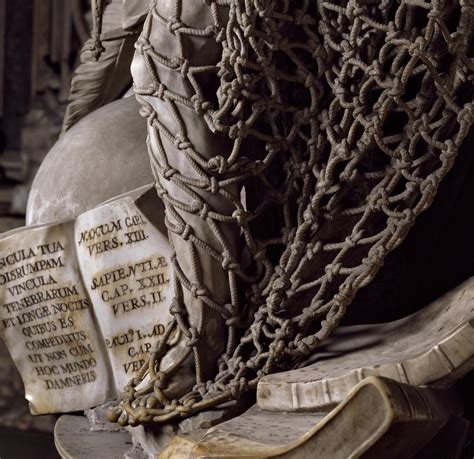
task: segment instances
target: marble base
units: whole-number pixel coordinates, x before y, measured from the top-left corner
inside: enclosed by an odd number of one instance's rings
[[[102,431],[91,431],[89,425],[87,418],[83,416],[64,415],[59,418],[56,424],[54,432],[55,443],[58,453],[65,459],[122,458],[133,447],[132,442],[131,435],[127,432],[123,430],[118,432]]]
[[[167,447],[153,455],[148,455],[132,444],[132,437],[126,432],[90,431],[86,417],[63,415],[55,426],[55,443],[61,456],[67,459],[118,458],[137,459],[158,457],[159,459],[264,458],[308,459],[316,457],[336,459],[358,458],[373,459],[383,458],[388,459],[408,458],[425,459],[436,457],[459,458],[469,423],[460,416],[462,409],[456,392],[414,387],[385,378],[371,376],[359,384],[340,405],[328,413],[288,413],[264,411],[255,406],[242,415],[207,430],[203,429],[175,436]]]

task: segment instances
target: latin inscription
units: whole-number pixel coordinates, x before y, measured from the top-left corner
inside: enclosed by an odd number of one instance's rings
[[[76,225],[76,244],[84,281],[94,305],[94,309],[101,328],[112,365],[118,390],[140,370],[152,346],[165,331],[165,325],[170,318],[169,305],[171,298],[169,276],[169,262],[167,256],[170,251],[167,238],[156,229],[132,202],[120,200],[93,210],[78,218]]]
[[[90,300],[81,282],[74,251],[71,224],[60,224],[37,230],[25,231],[0,241],[1,253],[6,254],[0,258],[0,330],[22,373],[28,398],[39,407],[46,404],[55,405],[44,393],[89,385],[98,379],[98,366],[105,368],[103,359],[93,325]],[[49,405],[46,411],[60,411]]]
[[[99,224],[90,228],[81,231],[78,244],[86,248],[90,256],[97,255],[117,249],[126,245],[132,245],[147,240],[149,236],[140,227],[147,224],[145,220],[139,213],[134,215],[125,217],[123,219],[118,219],[104,223]],[[118,234],[121,233],[123,237],[119,239]]]

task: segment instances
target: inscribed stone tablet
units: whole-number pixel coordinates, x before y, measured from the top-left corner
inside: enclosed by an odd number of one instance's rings
[[[79,410],[102,403],[113,396],[113,386],[110,382],[107,360],[102,345],[96,333],[96,327],[91,310],[91,303],[81,281],[76,258],[73,235],[73,221],[23,230],[0,238],[0,327],[1,333],[24,381],[26,396],[33,414],[39,414]]]

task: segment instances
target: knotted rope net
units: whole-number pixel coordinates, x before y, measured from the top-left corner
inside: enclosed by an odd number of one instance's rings
[[[152,3],[141,37],[137,42],[135,90],[149,128],[149,150],[158,192],[166,206],[166,222],[175,253],[172,258],[174,299],[171,311],[174,318],[138,376],[125,389],[122,403],[111,416],[121,424],[160,423],[192,415],[253,390],[263,375],[292,368],[305,360],[337,326],[357,291],[372,280],[389,252],[400,245],[418,215],[430,205],[442,179],[450,169],[473,120],[473,4],[468,0],[327,0],[178,0]],[[203,323],[192,319],[188,299],[219,316],[227,341],[210,376],[204,370]],[[172,376],[180,372],[184,359],[165,371],[159,365],[177,332],[186,339],[193,360],[194,386],[175,399],[167,393]],[[227,282],[224,295],[216,295],[203,272],[202,259],[212,260],[211,268],[220,270]],[[212,142],[216,139],[228,148],[219,149]]]

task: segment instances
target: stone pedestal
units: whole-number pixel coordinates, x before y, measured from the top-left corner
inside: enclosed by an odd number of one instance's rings
[[[113,432],[91,431],[89,427],[89,423],[86,417],[80,416],[64,415],[57,422],[55,428],[55,443],[57,450],[63,459],[69,459],[118,458],[122,458],[130,449],[132,445],[132,440],[130,434],[125,431]]]

